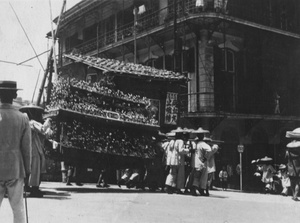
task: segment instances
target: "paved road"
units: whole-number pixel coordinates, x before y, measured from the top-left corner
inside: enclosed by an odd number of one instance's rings
[[[66,186],[62,183],[47,182],[43,182],[41,187],[46,193],[45,198],[27,198],[29,218],[29,223],[120,223],[170,223],[193,223],[197,222],[206,223],[226,223],[261,222],[265,223],[272,222],[299,222],[300,218],[300,202],[295,202],[289,197],[283,197],[279,195],[269,195],[228,191],[211,190],[211,197],[195,197],[188,195],[167,194],[158,192],[144,192],[133,189],[129,190],[122,187],[121,189],[114,185],[107,189],[101,188],[96,188],[94,184],[86,184],[82,187],[74,186]],[[7,199],[4,199],[0,212],[0,223],[8,223],[12,222],[12,213]]]

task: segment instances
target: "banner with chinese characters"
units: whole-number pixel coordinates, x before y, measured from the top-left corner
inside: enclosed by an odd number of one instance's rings
[[[177,93],[168,92],[167,95],[166,100],[165,117],[165,124],[168,124],[177,125],[178,115],[177,98]]]

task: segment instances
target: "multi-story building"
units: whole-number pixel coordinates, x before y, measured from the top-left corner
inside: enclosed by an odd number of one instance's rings
[[[98,77],[99,70],[86,66],[79,55],[104,58],[145,65],[161,69],[172,70],[187,76],[190,81],[181,83],[177,89],[179,114],[178,125],[183,127],[196,128],[200,126],[211,131],[213,138],[225,141],[217,158],[217,166],[228,165],[233,168],[233,180],[235,175],[235,168],[239,162],[238,145],[243,145],[245,149],[243,155],[243,170],[246,175],[251,175],[250,168],[251,160],[267,156],[272,157],[277,165],[284,161],[285,131],[297,128],[300,122],[299,89],[300,79],[299,72],[300,40],[300,1],[294,0],[100,0],[96,1],[82,1],[64,13],[58,30],[59,46],[59,63],[61,72],[67,75],[78,76],[82,79]],[[160,94],[155,95],[164,105],[166,98],[158,98],[169,90],[163,83],[159,87]],[[159,125],[164,131],[164,121]],[[131,84],[123,82],[127,87]],[[137,90],[142,93],[143,88]]]

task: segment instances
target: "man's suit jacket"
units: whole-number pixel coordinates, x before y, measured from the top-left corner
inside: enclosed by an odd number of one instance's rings
[[[29,122],[28,117],[23,114],[17,110],[10,104],[0,104],[0,181],[10,180],[15,179],[23,178],[30,173],[31,163],[31,130],[29,126]]]

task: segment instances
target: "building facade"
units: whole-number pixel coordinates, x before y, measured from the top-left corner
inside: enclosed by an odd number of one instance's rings
[[[188,77],[189,81],[180,84],[180,88],[176,86],[178,113],[176,124],[182,127],[195,128],[202,127],[210,130],[213,138],[225,141],[217,158],[217,166],[226,165],[232,167],[232,187],[238,187],[238,176],[235,168],[239,162],[238,145],[244,145],[243,162],[246,186],[251,174],[251,160],[267,156],[271,156],[276,164],[284,163],[285,144],[285,132],[299,126],[300,120],[299,91],[300,78],[299,74],[300,38],[300,2],[296,0],[113,0],[101,0],[97,1],[82,1],[64,13],[58,29],[59,49],[59,69],[64,75],[79,77],[84,80],[97,77],[100,71],[73,61],[71,55],[83,55],[92,57],[112,59],[178,72]],[[165,120],[159,124],[163,132],[175,126],[166,124]],[[161,83],[156,91],[165,94],[170,90]],[[155,97],[161,100],[160,104],[166,104],[166,98],[160,98],[161,94],[157,93]]]

